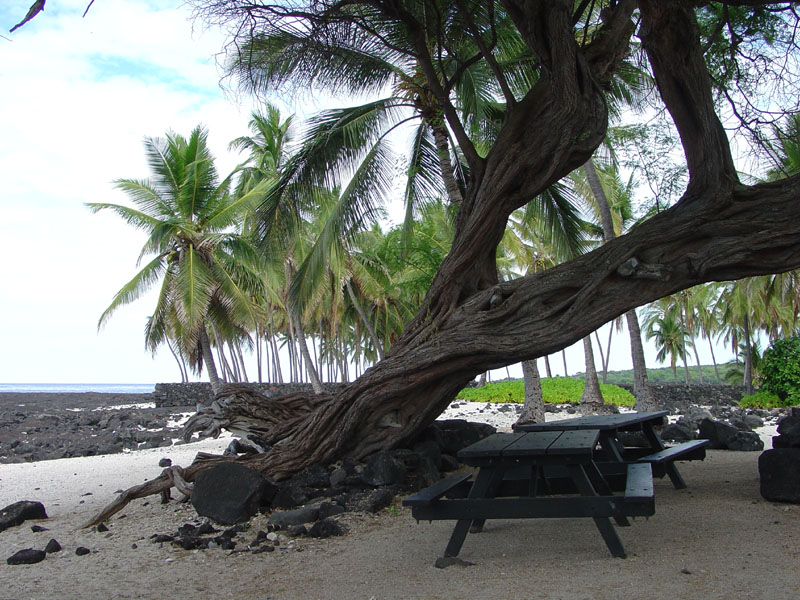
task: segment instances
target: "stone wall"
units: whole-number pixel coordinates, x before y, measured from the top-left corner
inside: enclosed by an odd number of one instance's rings
[[[736,405],[746,392],[743,386],[698,384],[650,384],[658,403],[666,409],[674,407],[685,407],[693,404],[710,405]],[[633,393],[633,385],[619,385],[623,388]]]
[[[192,383],[160,383],[155,385],[155,389],[152,395],[156,407],[188,406],[193,407],[199,402],[207,403],[213,400],[214,396],[210,383],[200,382]],[[262,394],[268,396],[276,396],[299,392],[313,392],[311,384],[290,383],[288,384],[252,383],[247,385]],[[343,384],[324,384],[328,391],[335,393]]]

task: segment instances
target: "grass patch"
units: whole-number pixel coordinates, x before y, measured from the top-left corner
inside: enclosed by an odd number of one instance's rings
[[[744,408],[758,408],[762,409],[781,408],[789,407],[794,405],[789,399],[781,400],[776,394],[763,390],[750,395],[743,395],[738,405]]]
[[[508,403],[524,403],[524,382],[520,380],[506,380],[501,382],[491,383],[479,388],[466,388],[457,395],[458,399],[477,402]],[[585,382],[572,378],[557,377],[541,379],[544,402],[554,404],[566,404],[578,402],[583,392]],[[635,398],[631,393],[624,389],[614,385],[606,385],[600,384],[600,388],[605,402],[619,406],[627,406],[631,407],[635,405]]]

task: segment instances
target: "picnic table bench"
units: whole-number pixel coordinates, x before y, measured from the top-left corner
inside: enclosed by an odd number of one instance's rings
[[[676,489],[685,489],[686,485],[675,464],[675,460],[703,460],[709,440],[692,440],[669,447],[665,446],[655,428],[663,422],[668,411],[651,411],[589,416],[520,426],[521,431],[578,431],[587,429],[600,431],[599,443],[603,456],[598,458],[598,464],[609,480],[614,482],[614,475],[624,471],[618,466],[633,463],[643,463],[652,465],[653,476],[658,477],[668,476]],[[641,431],[647,445],[643,447],[626,447],[619,433]]]
[[[622,526],[630,525],[626,517],[653,515],[655,510],[651,469],[647,463],[627,464],[625,493],[615,496],[594,461],[594,453],[601,435],[598,429],[568,431],[541,431],[494,434],[458,452],[460,461],[479,469],[472,482],[470,474],[461,473],[452,475],[405,499],[402,505],[409,506],[416,520],[457,520],[445,552],[445,557],[457,557],[468,533],[481,531],[487,519],[588,517],[593,519],[611,554],[617,557],[625,557],[624,547],[610,519]],[[548,473],[550,467],[564,468],[571,483],[571,494],[552,496]]]

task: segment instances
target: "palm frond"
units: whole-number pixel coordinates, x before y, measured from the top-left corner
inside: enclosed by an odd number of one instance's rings
[[[102,328],[113,313],[120,307],[134,301],[149,290],[160,278],[166,269],[166,261],[164,256],[157,256],[143,268],[127,283],[117,292],[111,303],[102,314],[98,321],[98,330]]]

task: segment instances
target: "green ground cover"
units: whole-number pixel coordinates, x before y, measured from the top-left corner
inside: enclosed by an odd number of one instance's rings
[[[466,401],[502,403],[506,402],[519,403],[524,403],[524,382],[520,380],[505,380],[500,382],[491,383],[479,388],[465,388],[456,397]],[[576,379],[560,377],[542,379],[543,398],[546,403],[558,404],[578,403],[584,388],[584,381]],[[635,399],[631,393],[624,389],[613,385],[606,385],[601,384],[600,389],[606,403],[622,406],[631,406],[635,405]]]

